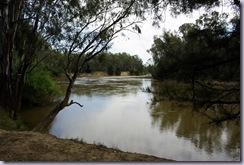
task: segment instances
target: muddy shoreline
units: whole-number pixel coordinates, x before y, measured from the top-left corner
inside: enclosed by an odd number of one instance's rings
[[[76,140],[61,139],[49,134],[27,131],[8,131],[0,129],[0,160],[9,162],[16,161],[84,161],[113,161],[143,161],[158,162],[173,161],[170,160],[153,156],[135,153],[124,152],[116,149],[108,148],[104,147],[104,146],[75,141]]]

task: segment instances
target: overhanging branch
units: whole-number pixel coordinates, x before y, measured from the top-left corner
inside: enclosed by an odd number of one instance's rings
[[[70,103],[67,104],[67,106],[74,105],[72,104],[77,104],[78,106],[83,107],[83,105],[79,104],[81,103],[75,102],[72,100],[71,99]]]

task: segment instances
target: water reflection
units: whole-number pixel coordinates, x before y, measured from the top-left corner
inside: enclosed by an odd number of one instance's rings
[[[76,105],[66,108],[57,115],[50,128],[49,132],[52,134],[62,138],[78,138],[90,143],[101,143],[109,147],[117,148],[124,151],[136,152],[182,161],[225,161],[240,160],[240,127],[235,125],[226,125],[221,128],[211,127],[207,124],[207,120],[201,116],[197,115],[192,116],[190,112],[190,105],[184,106],[175,102],[165,101],[152,105],[150,101],[152,94],[145,93],[139,88],[144,88],[151,85],[151,80],[147,78],[127,77],[101,77],[99,78],[81,78],[76,82],[71,99],[76,101],[85,106],[82,108]]]
[[[33,107],[22,107],[21,114],[22,118],[23,118],[25,123],[29,129],[30,130],[34,128],[37,124],[49,114],[50,110],[54,108],[56,106],[54,105],[48,105],[50,106]]]
[[[198,150],[202,150],[206,151],[210,155],[214,155],[217,153],[222,153],[226,152],[226,154],[234,160],[240,160],[240,126],[234,123],[225,123],[224,125],[220,126],[209,125],[209,120],[206,118],[197,114],[193,114],[191,105],[182,104],[172,101],[162,101],[159,103],[154,104],[150,107],[151,109],[150,113],[153,120],[153,125],[158,125],[162,133],[165,130],[169,130],[174,131],[177,137],[185,139],[190,140]]]

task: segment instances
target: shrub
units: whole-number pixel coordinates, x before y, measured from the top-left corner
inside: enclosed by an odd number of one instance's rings
[[[58,86],[56,85],[54,81],[51,77],[49,72],[45,69],[43,65],[41,65],[32,70],[31,73],[27,75],[26,83],[24,88],[23,97],[23,102],[25,103],[37,105],[42,105],[53,100],[52,99],[55,95],[56,94],[60,93],[59,92]]]
[[[23,131],[28,130],[28,128],[24,123],[23,119],[20,118],[16,120],[12,120],[9,116],[9,115],[8,111],[5,110],[0,107],[0,129],[8,130],[13,131]]]

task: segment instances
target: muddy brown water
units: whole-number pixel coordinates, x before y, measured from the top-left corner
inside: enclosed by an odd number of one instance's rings
[[[119,149],[123,151],[134,152],[180,161],[240,161],[240,126],[233,124],[226,124],[221,127],[209,126],[208,121],[205,117],[195,114],[194,117],[191,113],[191,107],[182,106],[173,102],[167,101],[163,101],[156,104],[151,104],[151,99],[153,98],[153,94],[143,92],[140,88],[144,88],[157,85],[154,81],[149,78],[143,77],[125,77],[121,76],[119,77],[83,77],[78,79],[75,84],[72,94],[71,99],[83,105],[82,108],[77,105],[73,105],[62,110],[56,117],[50,126],[49,133],[60,138],[69,139],[80,139],[88,143],[102,144],[108,147]],[[28,108],[22,111],[22,116],[31,129],[51,110],[52,106],[46,106],[44,107],[36,107]],[[58,82],[63,85],[68,84],[63,79]]]

